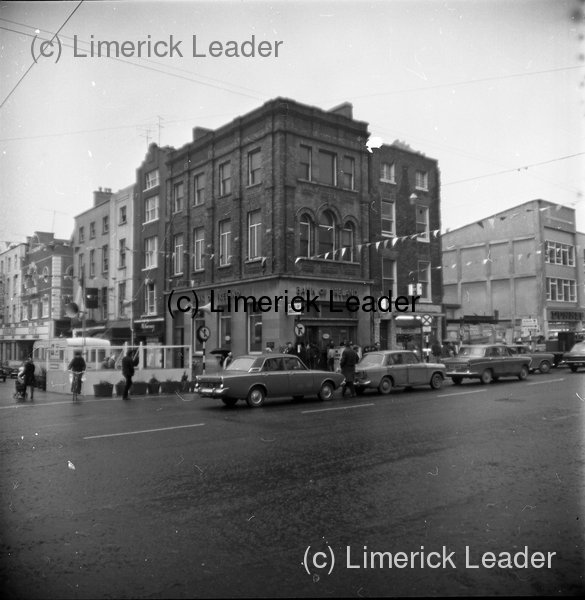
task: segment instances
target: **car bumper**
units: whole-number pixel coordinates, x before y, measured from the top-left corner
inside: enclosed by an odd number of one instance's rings
[[[195,392],[204,397],[220,398],[225,396],[229,388],[223,387],[214,387],[208,386],[204,385],[196,385],[194,389]]]
[[[372,383],[371,379],[362,379],[360,380],[355,380],[354,383],[354,387],[358,388],[362,388],[371,387]]]
[[[474,378],[479,378],[481,374],[477,372],[474,372],[469,370],[465,370],[463,371],[447,371],[445,374],[446,377],[451,377],[451,378],[455,377]]]

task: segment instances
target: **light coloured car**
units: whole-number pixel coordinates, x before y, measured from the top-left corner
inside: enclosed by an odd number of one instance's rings
[[[260,407],[267,398],[291,396],[298,401],[306,396],[316,396],[322,400],[330,399],[336,389],[340,387],[345,378],[342,374],[325,371],[311,370],[294,354],[271,354],[262,355],[246,355],[235,358],[225,370],[213,375],[201,375],[196,377],[195,390],[200,396],[221,399],[226,406],[233,406],[241,399],[245,399],[249,407]]]
[[[461,347],[456,357],[443,360],[447,369],[447,376],[451,377],[454,384],[459,385],[466,378],[475,378],[486,384],[496,381],[501,377],[514,376],[524,381],[529,373],[529,368],[531,361],[531,356],[513,354],[507,346],[502,344],[484,344],[482,345],[465,345]]]
[[[529,367],[530,372],[539,371],[542,373],[548,373],[554,365],[555,361],[554,354],[545,352],[532,352],[528,346],[521,344],[516,344],[508,346],[512,354],[526,356],[530,356],[531,360]]]
[[[356,366],[356,379],[355,383],[356,391],[360,393],[368,389],[376,390],[382,394],[389,394],[393,388],[400,387],[429,386],[433,389],[440,389],[445,378],[446,369],[442,363],[428,363],[420,360],[413,351],[390,350],[371,352],[367,353]]]

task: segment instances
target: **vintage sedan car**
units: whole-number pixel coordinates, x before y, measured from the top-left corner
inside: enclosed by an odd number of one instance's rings
[[[577,372],[579,367],[585,367],[585,341],[577,343],[572,347],[570,351],[563,354],[562,361],[569,367],[572,372]]]
[[[356,366],[356,378],[355,383],[356,391],[360,393],[368,389],[374,389],[383,394],[389,394],[396,387],[408,387],[428,385],[434,389],[439,389],[442,385],[445,378],[446,369],[442,363],[433,363],[421,362],[415,353],[411,351],[390,350],[370,352],[365,355]]]
[[[225,370],[213,375],[201,375],[196,377],[195,390],[199,395],[205,397],[220,398],[225,405],[234,406],[239,399],[245,399],[249,407],[260,407],[267,398],[291,396],[295,399],[301,399],[306,396],[316,396],[323,401],[331,398],[335,390],[340,387],[345,378],[342,374],[324,371],[310,370],[297,356],[288,354],[267,354],[263,355],[246,355],[235,358]]]
[[[9,360],[5,362],[4,367],[7,372],[9,378],[17,379],[18,372],[20,368],[23,364],[23,360]]]
[[[555,358],[553,353],[539,352],[532,352],[528,346],[521,344],[516,344],[507,346],[514,355],[531,356],[531,361],[529,367],[530,372],[539,371],[542,373],[548,373],[555,363]]]
[[[464,378],[477,378],[484,384],[488,384],[493,381],[497,381],[500,377],[515,376],[522,380],[526,379],[529,373],[529,368],[531,360],[530,356],[513,354],[507,346],[502,344],[486,344],[484,345],[465,345],[461,347],[457,356],[444,361],[447,371],[446,375],[450,377],[455,385],[459,385]]]

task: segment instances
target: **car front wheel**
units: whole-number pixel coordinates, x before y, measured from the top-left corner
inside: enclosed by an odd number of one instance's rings
[[[260,387],[253,387],[250,391],[247,397],[246,401],[249,406],[254,408],[262,406],[264,402],[265,398],[265,394],[264,390]]]
[[[430,381],[430,387],[433,389],[437,390],[441,388],[443,383],[443,378],[441,374],[439,373],[434,373]]]
[[[379,387],[378,385],[378,390],[380,394],[390,394],[390,393],[392,389],[392,382],[388,377],[384,377],[380,382]]]
[[[454,385],[461,385],[462,383],[462,377],[457,376],[453,376],[452,379]]]
[[[222,398],[222,402],[228,407],[232,407],[235,406],[238,400],[237,398]]]
[[[577,372],[578,366],[574,364],[570,364],[569,366],[572,373],[573,371],[573,373]]]
[[[519,375],[518,376],[519,380],[525,380],[528,376],[529,372],[527,367],[525,366],[523,366],[520,371]]]
[[[551,369],[551,363],[548,361],[544,361],[540,364],[539,369],[539,371],[544,374],[544,373],[548,373]]]
[[[331,399],[333,395],[334,391],[333,385],[329,382],[324,382],[321,387],[318,393],[318,398],[323,401]]]
[[[481,375],[481,383],[485,385],[490,384],[493,378],[493,374],[491,370],[489,369],[485,369]]]

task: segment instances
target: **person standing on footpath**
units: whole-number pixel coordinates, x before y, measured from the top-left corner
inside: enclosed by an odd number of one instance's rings
[[[30,398],[32,402],[34,399],[35,371],[35,366],[31,358],[26,360],[24,366],[23,381],[25,388],[25,394],[27,388],[30,388]]]
[[[345,348],[342,353],[340,360],[340,365],[341,371],[345,378],[345,380],[342,386],[342,396],[344,396],[347,389],[349,389],[351,397],[355,397],[356,395],[354,384],[356,369],[356,365],[359,359],[358,353],[352,348],[351,342],[347,341],[345,343]]]
[[[335,371],[335,359],[336,353],[335,346],[333,342],[330,342],[329,347],[327,350],[327,370],[332,372]]]
[[[132,378],[135,372],[135,368],[138,364],[139,360],[138,353],[135,358],[133,355],[132,350],[128,349],[126,355],[122,360],[122,374],[126,381],[125,387],[123,393],[123,399],[128,401],[129,397],[129,392],[132,385]]]

